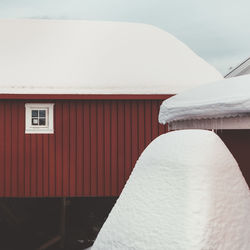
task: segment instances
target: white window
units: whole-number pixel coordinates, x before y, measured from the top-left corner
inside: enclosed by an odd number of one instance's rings
[[[49,103],[28,103],[26,104],[25,105],[25,110],[26,120],[25,118],[26,124],[26,128],[25,133],[28,134],[50,134],[54,133],[54,124],[53,119],[54,115],[53,114],[54,104]]]

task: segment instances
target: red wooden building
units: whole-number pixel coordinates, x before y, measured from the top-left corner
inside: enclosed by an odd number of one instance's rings
[[[0,20],[0,47],[0,197],[69,197],[80,196],[89,197],[118,196],[127,180],[134,165],[140,154],[149,143],[160,134],[167,132],[168,127],[158,124],[158,112],[161,101],[184,89],[209,81],[221,79],[221,75],[184,45],[166,32],[148,25],[103,22],[34,20]]]

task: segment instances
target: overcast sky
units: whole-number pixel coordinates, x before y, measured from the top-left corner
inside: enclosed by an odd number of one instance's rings
[[[185,43],[198,54],[207,61],[215,66],[218,70],[224,74],[228,72],[230,67],[234,67],[245,59],[250,57],[250,28],[249,30],[250,18],[249,12],[250,6],[250,0],[144,0],[0,0],[0,18],[39,18],[62,19],[76,19],[97,20],[120,21],[139,22],[152,24],[166,30],[174,35]]]

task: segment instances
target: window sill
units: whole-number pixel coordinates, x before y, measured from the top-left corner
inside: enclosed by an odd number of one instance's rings
[[[50,130],[46,129],[47,130],[43,129],[45,130],[39,129],[35,129],[33,130],[25,130],[25,134],[54,134],[54,130]]]

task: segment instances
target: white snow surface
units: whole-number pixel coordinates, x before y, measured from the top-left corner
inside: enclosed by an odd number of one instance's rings
[[[250,115],[250,75],[243,75],[245,76],[240,76],[221,80],[199,86],[182,92],[164,101],[160,107],[159,118],[159,122],[163,124],[175,121],[197,119],[219,118],[230,117]]]
[[[207,249],[216,250],[249,250],[250,242],[250,196],[248,187],[233,156],[218,136],[212,132],[203,130],[181,130],[162,135],[155,139],[145,150],[140,157],[125,187],[103,226],[91,250],[157,250],[161,249],[174,250],[203,250]]]
[[[160,29],[147,24],[72,20],[39,20],[25,19],[9,20],[1,19],[0,24],[0,93],[21,94],[141,94],[166,94],[177,93],[182,90],[207,82],[223,78],[221,74],[192,51],[188,47],[171,35]]]

